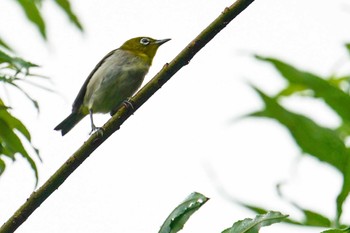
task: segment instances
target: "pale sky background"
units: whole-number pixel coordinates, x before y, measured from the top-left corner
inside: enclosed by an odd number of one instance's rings
[[[16,232],[56,233],[123,232],[156,232],[173,208],[192,192],[197,191],[211,198],[189,221],[182,232],[220,232],[238,220],[248,217],[255,217],[253,213],[225,200],[216,189],[217,181],[235,198],[260,205],[300,218],[300,213],[277,198],[275,187],[277,182],[288,181],[284,193],[303,206],[333,217],[335,213],[334,201],[341,184],[340,174],[333,169],[311,158],[300,158],[300,152],[285,129],[273,121],[264,119],[233,120],[262,106],[259,98],[246,83],[253,83],[271,95],[286,84],[269,65],[254,60],[249,54],[271,55],[285,60],[301,68],[326,76],[337,70],[339,63],[343,69],[348,55],[342,45],[350,40],[350,31],[346,30],[350,17],[350,2],[343,0],[256,0],[250,7],[234,20],[143,106],[112,136],[85,161],[52,196],[35,211]],[[154,0],[104,1],[76,0],[71,2],[86,29],[83,35],[67,22],[65,16],[49,1],[45,1],[43,6],[48,25],[48,44],[44,43],[34,28],[22,19],[18,6],[11,1],[0,1],[0,34],[25,58],[43,66],[37,72],[49,76],[53,82],[47,85],[60,93],[53,94],[28,86],[29,92],[40,101],[41,111],[39,116],[28,101],[16,91],[10,90],[10,103],[14,108],[13,114],[24,121],[32,134],[34,145],[40,149],[43,163],[39,163],[40,187],[88,137],[90,126],[88,117],[64,137],[52,129],[70,113],[72,103],[85,79],[100,59],[111,50],[119,46],[127,39],[138,36],[150,36],[158,39],[173,38],[159,49],[146,81],[177,54],[227,6],[234,2],[227,0],[208,1],[198,0]],[[0,222],[7,220],[32,192],[35,182],[33,174],[26,161],[19,156],[16,163],[8,162],[7,170],[0,180]],[[285,104],[291,109],[301,111],[326,126],[335,126],[339,120],[321,103],[296,99]],[[265,228],[260,232],[321,232],[315,228],[300,228],[282,224]],[[350,222],[349,201],[344,206],[343,221]],[[110,116],[96,115],[96,123],[101,126]],[[1,87],[0,96],[5,98]]]

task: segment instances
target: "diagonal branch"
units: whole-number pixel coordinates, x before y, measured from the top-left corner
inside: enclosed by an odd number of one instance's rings
[[[84,160],[110,136],[121,127],[124,121],[128,119],[133,112],[122,106],[103,127],[103,135],[96,133],[91,136],[57,171],[36,191],[34,191],[28,199],[0,229],[0,233],[8,233],[13,232],[54,192]],[[255,0],[238,0],[229,7],[225,8],[223,12],[205,29],[178,54],[170,63],[166,64],[160,72],[137,93],[131,100],[135,111],[143,104],[159,89],[178,71],[184,66],[188,64],[193,57],[198,52],[213,38],[231,21],[252,3]]]

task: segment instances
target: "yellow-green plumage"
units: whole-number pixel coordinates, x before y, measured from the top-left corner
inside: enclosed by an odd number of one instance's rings
[[[137,37],[127,41],[118,49],[112,51],[101,60],[87,78],[73,104],[72,112],[68,117],[55,127],[55,130],[61,130],[62,136],[68,132],[83,118],[90,113],[103,113],[114,112],[121,104],[135,93],[140,86],[151,65],[156,52],[160,45],[171,39],[157,40],[147,37]],[[91,115],[92,130],[95,130]]]

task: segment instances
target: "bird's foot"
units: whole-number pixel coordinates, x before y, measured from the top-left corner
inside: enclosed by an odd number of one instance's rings
[[[132,102],[131,98],[126,99],[128,100],[124,100],[122,104],[129,110],[130,110],[134,111],[135,109]]]
[[[112,116],[118,111],[121,106],[122,105],[126,107],[124,108],[126,108],[128,112],[134,112],[135,109],[132,102],[131,98],[127,98],[129,99],[123,101],[121,105],[119,105],[119,107],[111,111],[110,114]]]
[[[96,132],[96,134],[97,132],[99,136],[103,136],[104,130],[102,127],[97,127],[94,125],[93,124],[91,132],[88,134],[90,135]]]

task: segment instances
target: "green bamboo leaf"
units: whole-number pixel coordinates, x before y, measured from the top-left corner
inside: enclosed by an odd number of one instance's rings
[[[193,213],[197,211],[202,205],[206,203],[209,199],[203,195],[199,193],[194,192],[185,199],[180,205],[175,208],[165,221],[161,227],[159,231],[159,233],[175,233],[179,231],[183,228],[184,225]]]
[[[256,56],[257,59],[268,62],[274,66],[282,76],[284,78],[292,84],[305,86],[314,92],[315,97],[322,98],[328,105],[331,108],[346,122],[350,122],[350,109],[343,106],[350,106],[350,96],[341,90],[334,86],[324,79],[314,74],[307,72],[299,70],[292,66],[277,59],[259,56]]]
[[[0,177],[2,175],[5,170],[6,166],[5,162],[0,158]],[[1,155],[1,150],[0,153]],[[1,144],[0,146],[1,148]]]
[[[349,172],[350,166],[348,161],[347,166],[347,170],[343,175],[343,182],[341,190],[337,197],[336,202],[337,210],[336,223],[338,227],[340,224],[340,220],[343,210],[343,205],[347,198],[349,194],[350,190],[350,170]]]
[[[21,141],[17,135],[11,129],[4,120],[0,118],[0,129],[1,127],[0,134],[0,142],[2,142],[2,146],[9,152],[14,155],[16,153],[18,153],[22,155],[29,163],[31,167],[34,172],[36,180],[36,185],[38,182],[38,172],[37,167],[34,160],[30,157],[28,153],[25,149]]]
[[[9,65],[8,67],[13,69],[17,71],[17,72],[21,72],[22,70],[27,76],[29,73],[29,69],[33,67],[39,67],[38,65],[31,62],[18,57],[15,57],[11,56],[0,49],[0,63],[6,63]]]
[[[23,123],[8,112],[6,107],[1,99],[0,100],[0,119],[1,119],[6,122],[6,123],[9,127],[12,130],[16,129],[24,135],[29,142],[31,141],[31,136],[28,130]]]
[[[13,62],[13,61],[12,57],[0,49],[0,63],[7,63],[12,64]]]
[[[266,213],[270,211],[262,207],[258,206],[245,203],[241,202],[240,200],[238,203],[238,204],[256,213],[257,214],[266,214]]]
[[[346,43],[345,46],[349,54],[350,54],[350,43]]]
[[[268,96],[258,89],[255,88],[265,104],[265,110],[251,114],[251,116],[268,117],[276,120],[287,128],[296,142],[303,152],[315,157],[321,161],[328,163],[339,170],[343,176],[343,182],[342,189],[337,198],[337,219],[336,219],[338,226],[342,211],[342,207],[350,191],[350,152],[337,132],[328,128],[320,126],[310,119],[302,115],[288,111],[278,104],[276,100]]]
[[[37,110],[38,114],[40,111],[40,109],[38,101],[37,101],[30,96],[26,91],[19,86],[13,82],[9,82],[9,84],[15,87],[23,93],[32,103]]]
[[[329,77],[328,76],[327,80],[330,84],[339,88],[340,89],[341,89],[343,84],[346,83],[349,85],[350,79],[350,75],[337,76],[333,75]],[[346,91],[348,91],[347,89]]]
[[[331,229],[324,231],[320,232],[323,233],[350,233],[350,226],[349,228],[343,229]]]
[[[330,219],[323,215],[310,210],[303,209],[299,209],[304,213],[305,219],[303,222],[304,227],[305,226],[324,227],[331,227],[332,225],[332,223]]]
[[[258,89],[256,87],[255,89],[262,99],[265,104],[265,110],[251,114],[249,116],[266,117],[275,119],[288,129],[292,136],[303,152],[313,156],[320,160],[329,164],[338,169],[343,174],[345,174],[347,167],[347,162],[350,155],[344,143],[335,131],[325,127],[320,126],[310,119],[302,115],[291,112],[279,105],[276,100],[268,96]]]
[[[44,39],[47,39],[46,32],[46,26],[42,16],[36,4],[38,4],[38,1],[26,0],[17,0],[17,1],[20,5],[24,11],[27,17],[38,29],[41,35]]]
[[[8,50],[8,51],[12,51],[13,53],[13,49],[1,38],[0,39],[0,46]]]
[[[253,205],[249,204],[239,201],[237,203],[242,206],[252,211],[257,214],[265,214],[269,212],[269,210],[260,206]],[[305,225],[304,222],[300,222],[289,217],[285,219],[284,222],[287,223],[295,225],[301,226]]]
[[[308,89],[307,88],[305,85],[293,84],[289,84],[286,88],[280,91],[277,95],[277,97],[284,96],[290,96],[294,94],[302,92]]]
[[[284,215],[279,212],[269,211],[271,212],[265,213],[267,214],[258,215],[253,219],[248,218],[234,223],[232,227],[227,229],[222,232],[224,233],[258,233],[261,227],[267,226],[284,221],[288,216],[289,215]]]
[[[295,207],[296,207],[304,214],[304,218],[303,221],[299,221],[289,218],[285,219],[284,222],[287,223],[300,226],[305,226],[324,227],[330,227],[332,224],[331,220],[329,219],[325,216],[321,214],[317,213],[313,211],[304,209],[299,206],[294,204],[295,203],[290,203]],[[268,210],[262,207],[249,204],[241,202],[238,202],[240,205],[256,213],[257,214],[265,214],[269,211]]]
[[[73,11],[70,4],[69,0],[55,0],[55,1],[59,7],[60,6],[61,8],[73,23],[79,30],[83,31],[83,27],[75,13]]]

